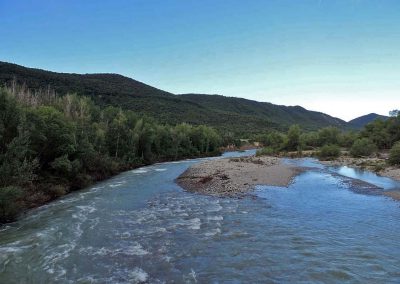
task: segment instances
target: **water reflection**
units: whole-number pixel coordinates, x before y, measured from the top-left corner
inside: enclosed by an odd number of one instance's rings
[[[335,171],[339,174],[344,176],[356,179],[359,179],[375,185],[385,190],[387,190],[400,189],[400,182],[398,182],[389,178],[380,176],[374,173],[354,168],[350,168],[346,166],[334,168],[332,169]]]

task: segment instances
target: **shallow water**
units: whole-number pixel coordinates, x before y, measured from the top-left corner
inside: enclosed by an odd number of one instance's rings
[[[111,179],[32,211],[19,221],[0,229],[0,283],[138,283],[146,281],[150,283],[261,283],[344,283],[400,283],[400,203],[385,197],[359,194],[354,193],[338,174],[358,178],[386,189],[398,188],[398,182],[350,169],[325,167],[308,158],[289,162],[315,168],[298,176],[288,188],[258,186],[256,190],[243,199],[219,198],[185,192],[172,181],[198,159],[159,164],[126,172]],[[232,156],[249,154],[253,152],[225,154]]]

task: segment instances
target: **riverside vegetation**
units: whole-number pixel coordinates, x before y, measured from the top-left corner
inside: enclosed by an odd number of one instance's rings
[[[204,125],[193,126],[185,123],[173,125],[163,124],[151,117],[117,107],[96,104],[90,97],[73,94],[58,95],[50,89],[33,91],[21,85],[12,84],[0,90],[0,223],[13,221],[25,209],[38,206],[74,190],[82,188],[96,181],[104,179],[121,171],[151,163],[193,157],[217,155],[221,146],[232,145],[240,146],[240,138],[231,132],[222,132]],[[373,167],[377,170],[385,168],[387,163],[394,165],[400,165],[400,116],[394,111],[388,120],[377,120],[367,125],[360,131],[343,131],[336,127],[326,127],[316,131],[303,131],[299,125],[292,125],[286,133],[271,130],[263,134],[252,135],[250,140],[257,141],[266,146],[258,151],[256,155],[283,155],[288,154],[292,156],[315,155],[322,159],[335,159],[343,153],[358,157],[369,156],[387,151],[390,157],[386,160],[374,161]]]
[[[323,128],[318,131],[308,132],[303,132],[297,124],[290,127],[287,133],[273,132],[256,136],[253,138],[267,146],[257,151],[257,155],[288,155],[301,157],[305,155],[316,156],[322,160],[330,160],[335,159],[342,155],[348,156],[354,158],[367,158],[371,157],[371,165],[368,165],[368,160],[363,159],[363,166],[376,166],[375,170],[379,171],[390,165],[395,167],[400,165],[400,112],[396,110],[391,112],[391,117],[385,120],[378,119],[368,124],[358,132],[350,131],[342,131],[335,127],[327,127]]]
[[[303,132],[298,125],[292,125],[286,133],[272,132],[253,138],[268,146],[256,151],[256,157],[221,159],[217,161],[208,161],[194,165],[178,177],[177,182],[186,190],[221,196],[239,196],[258,185],[271,185],[288,186],[293,177],[307,169],[283,163],[278,157],[264,157],[268,156],[286,156],[293,157],[316,156],[322,160],[330,160],[339,165],[361,166],[382,173],[387,164],[400,165],[400,116],[395,116],[384,121],[378,119],[369,124],[360,132],[343,132],[335,127],[329,127],[323,128],[316,132]],[[397,168],[395,177],[392,172],[384,174],[394,178],[400,179],[400,169]],[[399,191],[394,191],[389,194],[385,193],[395,199],[399,199]],[[383,159],[385,152],[389,151],[388,160]],[[342,153],[350,157],[338,160]],[[376,186],[368,186],[369,190],[376,190]],[[357,165],[356,161],[361,163]]]
[[[173,126],[156,122],[151,118],[139,115],[131,111],[115,107],[102,107],[95,105],[90,98],[70,94],[59,96],[50,90],[32,93],[26,88],[14,84],[10,87],[0,88],[0,223],[13,221],[19,213],[28,208],[35,207],[72,191],[78,189],[127,169],[155,162],[193,157],[216,155],[223,141],[219,134],[212,128],[205,126],[192,126],[184,123]]]

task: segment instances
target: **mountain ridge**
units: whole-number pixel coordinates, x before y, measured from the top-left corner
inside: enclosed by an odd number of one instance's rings
[[[30,68],[15,64],[0,61],[0,85],[7,84],[15,80],[20,84],[24,84],[31,89],[44,89],[49,86],[61,95],[72,93],[91,97],[96,103],[102,106],[115,106],[130,110],[153,117],[163,123],[175,124],[185,122],[196,125],[205,124],[214,127],[223,132],[230,132],[241,135],[256,133],[272,130],[286,130],[292,124],[299,124],[306,130],[315,130],[319,128],[333,125],[342,128],[347,128],[349,123],[320,112],[310,111],[300,106],[287,106],[255,101],[242,98],[230,97],[219,95],[195,94],[182,94],[178,95],[159,89],[123,75],[112,73],[95,73],[89,74],[63,73],[34,68]]]
[[[355,128],[360,129],[362,128],[369,123],[370,123],[378,119],[385,120],[389,118],[388,116],[381,115],[374,113],[368,113],[370,114],[363,115],[348,121],[349,124]]]

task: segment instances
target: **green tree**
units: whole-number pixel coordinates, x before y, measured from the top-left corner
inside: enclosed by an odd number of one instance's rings
[[[14,186],[8,186],[0,188],[0,224],[2,223],[14,221],[20,211],[22,207],[20,200],[23,195],[23,192],[21,188]]]
[[[350,154],[354,157],[370,156],[372,154],[376,151],[376,146],[372,141],[367,138],[356,139],[352,146],[350,150]]]
[[[320,129],[318,132],[318,136],[319,144],[320,146],[330,144],[338,144],[339,140],[339,136],[340,132],[338,128],[334,127],[327,127]]]
[[[5,151],[6,147],[18,134],[18,128],[20,125],[23,114],[21,109],[18,105],[17,101],[8,93],[4,89],[0,88],[0,152]]]
[[[306,133],[302,133],[300,137],[300,141],[301,145],[303,145],[307,146],[311,148],[318,147],[320,144],[319,139],[318,132],[310,132]]]
[[[336,158],[340,156],[340,148],[336,145],[325,145],[321,147],[318,153],[319,158],[324,159],[332,159]]]
[[[287,133],[286,150],[291,151],[299,150],[301,147],[300,141],[301,129],[299,125],[292,125],[289,129]]]
[[[389,156],[389,163],[393,165],[400,165],[400,142],[398,142],[391,148]]]
[[[42,106],[28,112],[27,117],[28,115],[27,121],[30,134],[31,143],[31,147],[39,161],[41,169],[48,169],[50,163],[60,156],[72,154],[76,149],[76,138],[74,125],[65,118],[62,113],[56,110],[54,107]]]

